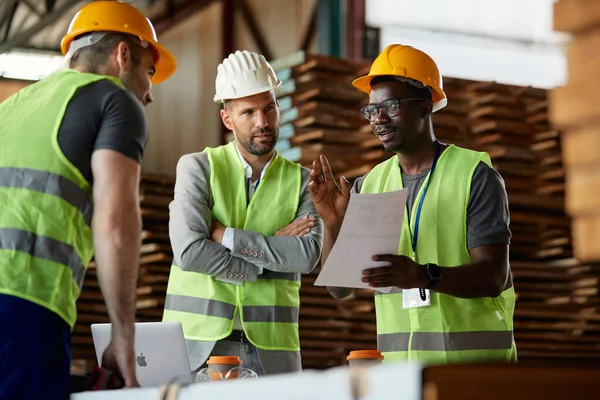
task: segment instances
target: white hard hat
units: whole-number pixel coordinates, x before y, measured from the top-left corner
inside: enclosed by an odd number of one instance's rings
[[[263,55],[245,50],[238,51],[229,55],[218,67],[217,74],[215,83],[216,93],[214,97],[214,102],[222,102],[226,100],[241,98],[272,90],[280,86],[281,82],[277,77],[273,69]]]

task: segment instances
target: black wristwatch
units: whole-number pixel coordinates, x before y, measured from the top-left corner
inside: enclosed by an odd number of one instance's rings
[[[439,282],[441,278],[442,273],[441,270],[438,265],[431,263],[426,263],[425,266],[426,271],[429,277],[429,282],[425,289],[431,289],[436,286]]]

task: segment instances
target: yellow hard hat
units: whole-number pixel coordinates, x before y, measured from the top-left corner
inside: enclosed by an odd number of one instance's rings
[[[66,34],[61,41],[61,50],[63,55],[67,54],[71,44],[76,37],[84,34],[96,32],[116,32],[129,34],[138,38],[143,42],[147,42],[155,51],[155,67],[156,71],[152,78],[152,83],[157,84],[167,79],[175,72],[177,65],[176,59],[166,48],[159,44],[153,25],[137,8],[119,1],[106,0],[104,1],[95,1],[81,9],[73,18]]]
[[[432,90],[433,112],[437,111],[447,105],[447,98],[443,88],[443,82],[441,74],[438,67],[431,57],[422,51],[407,45],[393,44],[386,47],[383,51],[374,61],[369,71],[368,75],[357,78],[352,82],[353,86],[366,93],[369,94],[371,90],[370,82],[374,77],[381,76],[394,76],[413,84],[417,82]]]

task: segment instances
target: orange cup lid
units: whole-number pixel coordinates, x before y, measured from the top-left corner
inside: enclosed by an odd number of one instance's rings
[[[241,365],[242,363],[241,359],[237,356],[211,356],[207,362],[208,365],[213,364],[236,364]]]
[[[347,357],[347,360],[356,359],[383,359],[384,357],[379,350],[357,350],[355,351],[351,351]]]

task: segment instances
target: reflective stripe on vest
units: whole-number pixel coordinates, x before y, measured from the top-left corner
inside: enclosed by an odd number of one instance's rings
[[[165,302],[165,308],[166,310],[200,314],[215,317],[231,319],[234,317],[236,306],[222,301],[208,299],[181,295],[167,294]],[[298,307],[270,306],[243,306],[244,321],[249,322],[297,322],[298,318]]]
[[[298,351],[300,347],[298,330],[300,274],[266,271],[253,282],[245,281],[243,286],[217,281],[214,277],[196,272],[184,271],[174,264],[170,273],[163,321],[181,321],[186,340],[216,341],[228,336],[233,328],[233,317],[238,313],[248,340],[257,347],[266,350]],[[270,236],[294,220],[298,207],[301,184],[301,171],[299,165],[292,163],[276,154],[262,178],[248,205],[246,197],[246,176],[234,143],[207,150],[210,166],[210,187],[215,206],[212,211],[214,218],[226,226],[257,232]]]
[[[283,280],[296,281],[300,281],[301,278],[299,273],[286,273],[267,271],[267,272],[258,276],[259,281],[260,280],[278,280],[276,279]]]
[[[463,299],[431,291],[431,306],[403,309],[402,290],[393,290],[388,294],[376,293],[375,298],[377,321],[378,347],[384,354],[386,362],[401,361],[417,361],[423,364],[438,364],[487,360],[508,361],[516,360],[516,349],[513,338],[513,319],[515,296],[510,276],[504,291],[498,298]],[[466,216],[473,173],[481,162],[491,166],[489,155],[449,145],[441,154],[423,203],[416,254],[418,264],[433,263],[446,267],[460,266],[472,262],[467,246]],[[402,189],[402,177],[397,157],[393,157],[374,168],[364,180],[360,193],[382,193]],[[397,253],[411,258],[412,252],[409,231],[414,232],[415,211],[404,219]],[[424,181],[415,199],[420,199]]]
[[[293,323],[297,323],[299,316],[299,307],[273,306],[243,306],[243,317],[244,322],[270,322]]]
[[[122,83],[116,78],[66,69],[61,69],[15,93],[0,104],[0,139],[2,155],[0,159],[0,202],[2,209],[0,216],[0,293],[27,299],[54,312],[73,328],[77,317],[76,303],[83,283],[86,268],[93,255],[93,245],[91,225],[93,210],[92,187],[77,168],[64,155],[58,143],[58,134],[67,106],[78,89],[101,80],[108,80],[123,89]]]
[[[427,351],[455,351],[478,350],[492,349],[501,350],[510,350],[513,342],[513,331],[475,331],[473,332],[414,332],[411,343],[411,332],[405,333],[382,334],[377,336],[378,344],[378,349],[383,352],[389,352],[408,351],[410,341],[410,350]]]
[[[93,213],[93,204],[89,195],[81,188],[65,177],[45,171],[28,168],[0,167],[0,187],[20,188],[31,190],[61,198],[77,209],[81,213],[86,224],[90,227]]]
[[[182,295],[167,294],[165,301],[165,310],[184,312],[191,313],[196,313],[204,315],[229,319],[233,318],[236,309],[235,305],[221,301],[195,297]]]
[[[73,275],[73,279],[80,288],[82,287],[86,268],[82,265],[81,260],[73,247],[54,239],[42,236],[38,236],[31,232],[17,229],[5,228],[0,228],[0,249],[7,250],[14,250],[29,254],[33,256],[64,265],[71,269]]]

